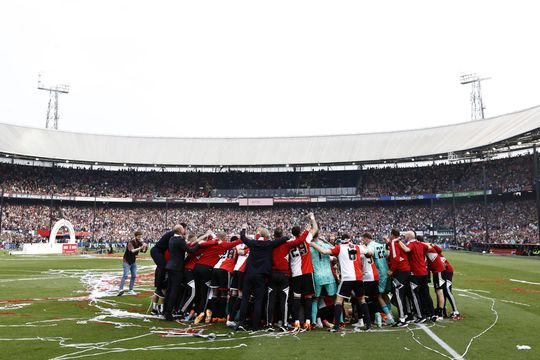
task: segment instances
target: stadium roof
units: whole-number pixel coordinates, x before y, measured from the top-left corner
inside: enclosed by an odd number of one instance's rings
[[[179,138],[122,136],[87,134],[26,127],[0,123],[0,152],[16,156],[38,158],[45,160],[108,164],[127,164],[135,166],[224,166],[258,166],[332,164],[381,162],[387,160],[421,158],[494,146],[510,140],[537,133],[540,128],[540,106],[492,118],[436,127],[412,130],[389,132],[324,136],[264,138]],[[539,136],[533,135],[536,141]]]

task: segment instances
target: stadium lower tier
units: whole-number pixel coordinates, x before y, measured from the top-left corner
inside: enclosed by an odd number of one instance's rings
[[[392,228],[417,231],[429,236],[445,237],[452,243],[461,246],[484,242],[508,244],[519,244],[538,243],[538,228],[535,202],[530,199],[507,198],[498,200],[489,200],[485,206],[483,202],[457,202],[454,209],[451,201],[424,202],[414,204],[403,202],[396,202],[383,206],[377,204],[358,206],[289,206],[265,208],[217,207],[202,206],[193,207],[149,206],[101,204],[81,206],[62,203],[35,203],[31,204],[3,201],[0,239],[4,242],[25,242],[40,241],[38,230],[47,230],[59,219],[68,219],[77,231],[86,233],[85,238],[100,241],[125,241],[130,239],[135,230],[142,231],[144,240],[151,241],[158,239],[165,230],[180,222],[188,223],[191,231],[202,235],[207,229],[237,234],[242,223],[247,221],[252,226],[262,225],[269,228],[282,227],[287,234],[293,225],[305,223],[305,214],[312,210],[319,219],[322,236],[337,236],[346,233],[356,237],[367,231],[372,232],[376,240],[386,237]],[[454,239],[454,227],[457,234]]]

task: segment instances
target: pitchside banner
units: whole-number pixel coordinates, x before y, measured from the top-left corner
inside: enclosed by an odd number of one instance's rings
[[[217,198],[213,197],[215,198],[186,198],[186,203],[204,203],[209,204],[216,203],[237,203],[239,199],[225,198]]]
[[[452,198],[452,196],[457,197],[466,197],[477,196],[481,196],[484,194],[482,189],[479,191],[457,192],[454,193],[454,195],[451,193],[437,194],[438,199],[439,198]],[[487,190],[485,194],[490,195],[492,194],[492,190]]]
[[[77,244],[62,244],[62,253],[65,254],[76,254],[77,252]]]
[[[240,198],[239,200],[238,198],[239,206],[273,206],[274,202],[274,198]]]
[[[274,197],[273,200],[274,203],[311,203],[311,197]]]
[[[59,196],[57,195],[53,196],[53,200],[61,200],[83,202],[109,202],[124,203],[128,202],[143,203],[199,203],[210,204],[233,203],[240,203],[240,206],[271,206],[277,203],[300,203],[333,202],[382,201],[403,201],[452,198],[452,196],[459,197],[465,197],[482,196],[484,191],[468,191],[462,192],[435,194],[402,195],[371,197],[351,196],[338,195],[322,197],[285,197],[263,198],[224,198],[220,197],[200,198],[168,198],[155,197],[125,198],[109,197]],[[50,200],[51,196],[47,195],[22,194],[18,193],[4,193],[4,197],[12,198]],[[493,195],[493,190],[487,190],[486,195]],[[522,188],[512,188],[505,191],[514,191]]]

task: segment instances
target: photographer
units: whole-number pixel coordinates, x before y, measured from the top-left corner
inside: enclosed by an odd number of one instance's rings
[[[118,296],[122,296],[124,292],[123,288],[129,272],[131,273],[129,288],[128,295],[133,295],[137,294],[133,290],[136,277],[136,272],[137,268],[136,263],[136,256],[138,255],[139,251],[146,252],[148,248],[146,244],[141,240],[142,234],[139,230],[134,233],[135,238],[129,241],[123,256],[123,275],[120,284]]]

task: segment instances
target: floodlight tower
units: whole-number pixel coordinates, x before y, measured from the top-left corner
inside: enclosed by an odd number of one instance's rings
[[[59,117],[58,108],[58,96],[61,92],[65,94],[69,93],[69,84],[63,84],[49,85],[42,82],[41,78],[41,74],[39,74],[38,81],[38,90],[44,90],[49,91],[49,98],[47,114],[46,121],[46,129],[51,127],[57,130],[58,128],[58,121]]]
[[[470,97],[471,103],[471,120],[484,119],[484,112],[485,108],[483,104],[481,92],[481,81],[491,79],[489,78],[480,78],[478,74],[474,73],[469,73],[467,74],[462,74],[460,77],[460,82],[462,85],[471,84],[471,93]]]

